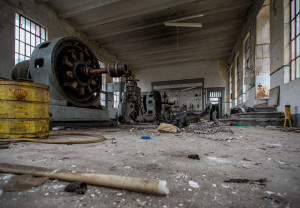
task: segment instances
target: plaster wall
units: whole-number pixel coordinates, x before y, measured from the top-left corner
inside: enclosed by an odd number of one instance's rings
[[[141,70],[135,70],[135,74],[139,80],[138,85],[141,89],[142,92],[151,91],[151,82],[164,81],[176,80],[191,79],[200,78],[204,78],[204,88],[219,87],[226,87],[226,82],[222,79],[222,75],[218,74],[217,60],[211,60],[209,61],[198,61],[194,62],[180,63],[172,65],[167,65],[151,67]]]
[[[15,36],[14,28],[15,14],[16,12],[30,19],[47,28],[48,32],[48,41],[53,39],[64,36],[72,36],[78,38],[87,44],[95,54],[97,58],[105,62],[114,61],[116,58],[108,53],[106,50],[99,48],[98,44],[93,41],[89,41],[87,37],[82,33],[75,31],[73,26],[66,21],[63,21],[57,18],[57,16],[55,12],[46,6],[42,4],[37,4],[33,1],[27,0],[5,0],[0,2],[0,56],[1,64],[0,77],[10,79],[10,74],[15,64],[14,61],[14,34]]]

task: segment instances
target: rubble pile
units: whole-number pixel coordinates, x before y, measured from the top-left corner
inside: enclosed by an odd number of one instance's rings
[[[218,126],[216,125],[212,122],[202,122],[198,123],[192,123],[187,127],[186,132],[190,133],[206,135],[209,134],[224,133],[229,133],[233,134],[232,130],[229,127],[225,126]]]

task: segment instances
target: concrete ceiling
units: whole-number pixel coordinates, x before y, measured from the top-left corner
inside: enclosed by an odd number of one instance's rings
[[[105,48],[112,54],[116,56],[121,61],[125,61],[131,67],[135,69],[143,69],[153,65],[172,64],[183,62],[223,58],[229,57],[234,44],[243,24],[246,19],[247,13],[252,4],[252,0],[84,0],[36,0],[41,3],[45,4],[52,8],[58,14],[59,18],[67,20],[74,25],[75,29],[84,33],[91,39],[99,43],[101,47]],[[169,21],[180,18],[192,17],[191,16],[203,14],[203,17],[194,18],[180,22],[203,23],[202,28],[182,27],[168,27],[164,25],[164,21]]]

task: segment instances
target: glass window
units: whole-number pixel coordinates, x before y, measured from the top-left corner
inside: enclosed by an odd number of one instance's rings
[[[47,40],[46,33],[46,29],[29,19],[17,13],[16,12],[15,21],[15,64],[19,63],[19,62],[30,59],[30,56],[33,51],[34,47],[35,47],[42,42],[46,41]]]
[[[114,108],[118,108],[118,107],[120,100],[120,92],[114,92],[113,102],[113,106]],[[113,80],[114,84],[116,82],[120,82],[121,80],[121,78],[119,77],[114,77]]]

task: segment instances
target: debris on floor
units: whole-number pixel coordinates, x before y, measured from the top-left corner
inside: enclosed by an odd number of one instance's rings
[[[188,158],[197,160],[201,160],[200,159],[199,155],[194,154],[190,154],[189,156],[188,154]]]
[[[66,192],[74,192],[80,194],[85,194],[85,193],[87,189],[87,184],[83,182],[73,182],[75,183],[71,183],[66,186],[65,189]]]
[[[267,180],[266,178],[256,179],[258,180],[244,179],[239,178],[237,179],[229,179],[224,181],[224,182],[231,183],[247,183],[252,184],[265,185],[263,186],[267,185],[264,183],[268,181]]]
[[[18,175],[11,178],[10,178],[9,182],[5,185],[4,190],[5,191],[21,191],[31,189],[31,188],[39,186],[48,181],[49,178],[47,177],[34,177],[30,175]]]
[[[177,133],[181,130],[179,128],[171,124],[162,123],[158,126],[157,130],[158,132],[163,133]]]
[[[190,133],[199,134],[214,134],[222,132],[225,133],[229,133],[234,134],[234,132],[229,128],[231,127],[225,126],[216,126],[212,123],[214,122],[200,122],[198,123],[193,123],[189,125],[186,129],[186,132]]]

